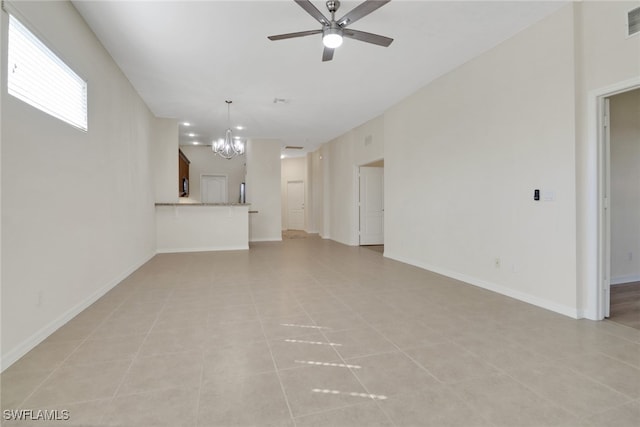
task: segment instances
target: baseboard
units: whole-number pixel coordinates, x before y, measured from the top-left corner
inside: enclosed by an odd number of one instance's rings
[[[610,283],[612,286],[617,285],[631,283],[640,281],[640,275],[630,275],[626,276],[620,276],[613,278],[612,278]]]
[[[0,373],[6,369],[43,341],[57,330],[95,302],[139,268],[155,256],[155,252],[145,256],[139,261],[133,264],[114,279],[107,283],[95,292],[68,310],[60,316],[23,341],[17,346],[3,355],[0,361]]]
[[[282,241],[282,237],[281,236],[278,238],[258,238],[250,239],[249,241],[250,243],[265,242],[278,242]]]
[[[156,252],[161,254],[168,253],[181,253],[198,252],[221,251],[231,251],[248,250],[250,246],[246,245],[247,246],[237,246],[215,247],[207,247],[185,248],[172,248],[160,249]]]
[[[470,276],[438,267],[419,261],[411,259],[391,253],[386,249],[383,257],[388,258],[408,264],[439,274],[485,289],[546,309],[575,319],[582,318],[582,313],[577,309],[560,304],[522,292],[518,291],[490,282]]]

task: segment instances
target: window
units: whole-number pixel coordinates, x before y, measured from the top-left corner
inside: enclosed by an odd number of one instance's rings
[[[9,25],[8,50],[8,93],[42,111],[83,130],[87,131],[87,83],[80,77],[49,49],[19,21],[10,14]]]

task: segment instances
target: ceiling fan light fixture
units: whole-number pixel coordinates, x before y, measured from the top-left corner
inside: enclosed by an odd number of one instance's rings
[[[325,47],[333,49],[337,48],[341,45],[343,41],[342,30],[338,28],[326,28],[323,33],[323,43]]]

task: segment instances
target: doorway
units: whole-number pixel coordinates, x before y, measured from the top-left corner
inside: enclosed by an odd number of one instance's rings
[[[227,185],[228,179],[226,175],[201,175],[201,203],[228,203],[228,197],[227,193],[228,183]]]
[[[615,96],[620,95],[640,89],[640,78],[635,78],[589,93],[589,141],[597,156],[597,161],[591,164],[589,168],[593,184],[592,189],[594,197],[592,206],[597,209],[590,210],[586,217],[590,232],[589,236],[586,241],[586,246],[594,248],[588,257],[593,260],[595,268],[591,270],[588,277],[586,317],[595,320],[601,320],[610,316],[612,275],[612,256],[616,256],[612,250],[612,227],[620,227],[619,223],[612,223],[612,211],[621,209],[613,207],[612,190],[612,168],[617,168],[616,164],[612,164],[611,137],[611,101]],[[636,255],[632,252],[631,259]],[[627,251],[627,260],[629,256]]]
[[[359,243],[361,246],[368,245],[384,245],[384,165],[383,160],[359,167],[359,197],[358,201],[359,211]]]
[[[305,197],[304,192],[304,181],[287,181],[287,230],[304,230],[305,220],[304,201]]]
[[[607,216],[609,223],[607,229],[609,233],[608,254],[610,289],[605,315],[611,320],[640,329],[640,150],[640,88],[605,98],[605,114],[608,118],[606,131],[604,135],[605,147],[605,169],[606,191],[609,199]]]

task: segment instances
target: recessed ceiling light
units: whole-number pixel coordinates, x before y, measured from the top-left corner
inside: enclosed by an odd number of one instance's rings
[[[239,125],[235,127],[237,128],[235,129],[239,130],[243,130],[244,128],[244,127]]]
[[[189,133],[188,136],[190,137],[192,137],[197,136],[193,133]]]
[[[197,141],[195,141],[194,140],[193,145],[198,145],[201,143]]]
[[[283,154],[281,154],[280,158],[283,159],[285,158],[285,155]]]
[[[187,122],[186,122],[181,123],[185,126],[191,126],[191,123]]]

